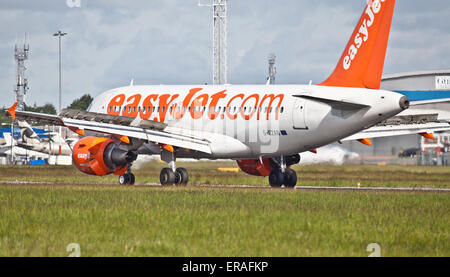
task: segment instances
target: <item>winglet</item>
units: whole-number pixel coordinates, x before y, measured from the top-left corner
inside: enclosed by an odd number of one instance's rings
[[[15,120],[15,116],[16,108],[18,104],[18,102],[15,102],[7,111],[7,113],[9,113],[12,119]]]

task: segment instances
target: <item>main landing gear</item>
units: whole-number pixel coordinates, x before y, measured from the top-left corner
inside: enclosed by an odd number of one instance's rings
[[[171,168],[163,168],[161,171],[160,175],[160,179],[161,185],[174,185],[172,184],[179,185],[186,185],[188,181],[188,174],[187,169],[179,167],[181,168],[176,168],[175,171]]]
[[[176,168],[175,163],[175,154],[162,148],[161,155],[161,160],[167,162],[169,167],[162,169],[160,173],[160,181],[161,185],[165,186],[170,185],[186,185],[188,182],[188,173],[186,169],[181,167]]]
[[[269,179],[270,186],[275,187],[280,187],[285,184],[285,187],[291,188],[295,187],[297,181],[297,177],[296,173],[293,169],[289,168],[285,168],[284,172],[283,173],[281,169],[275,168],[270,172]]]
[[[295,171],[288,166],[299,163],[301,157],[297,154],[298,155],[288,156],[289,157],[282,156],[278,159],[273,159],[271,160],[273,168],[269,175],[269,183],[271,187],[282,187],[282,185],[288,188],[295,188],[297,181],[297,175]]]

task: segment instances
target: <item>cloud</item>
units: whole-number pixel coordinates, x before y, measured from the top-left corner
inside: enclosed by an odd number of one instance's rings
[[[0,106],[10,105],[13,100],[14,71],[13,48],[15,43],[23,44],[23,34],[27,32],[30,45],[30,56],[27,73],[30,89],[27,99],[28,104],[49,102],[57,105],[58,77],[58,40],[51,35],[61,28],[69,34],[62,39],[63,56],[63,106],[69,105],[72,100],[87,92],[95,96],[106,90],[128,84],[133,77],[136,84],[189,84],[211,82],[212,34],[211,9],[197,6],[197,0],[114,1],[108,0],[81,0],[81,8],[68,8],[65,0],[18,1],[4,0],[0,3],[0,86],[4,96],[0,98]],[[365,1],[302,1],[248,0],[244,1],[229,1],[228,54],[229,82],[237,84],[264,83],[267,72],[267,58],[269,53],[276,53],[277,83],[294,83],[320,82],[331,73],[365,5]],[[450,64],[450,40],[448,24],[449,6],[445,0],[417,1],[397,1],[384,73],[448,68]]]

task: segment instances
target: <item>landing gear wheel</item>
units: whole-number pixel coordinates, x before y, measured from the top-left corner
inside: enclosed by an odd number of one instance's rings
[[[179,175],[179,180],[176,181],[178,181],[177,184],[186,185],[188,182],[188,173],[186,169],[181,167],[179,168],[177,168],[176,171],[177,175]]]
[[[127,174],[129,175],[129,180],[128,184],[130,185],[134,185],[135,181],[135,175],[132,173]]]
[[[119,176],[118,180],[120,185],[124,185],[128,184],[129,185],[133,185],[135,182],[135,175],[131,173],[126,173],[124,174]]]
[[[175,172],[171,169],[169,168],[164,168],[161,170],[160,177],[160,181],[161,185],[170,185],[174,184],[176,180],[176,176]]]
[[[281,171],[280,169],[274,169],[270,172],[269,177],[269,183],[271,187],[281,187],[284,182],[284,175]]]
[[[127,174],[122,174],[124,175],[120,175],[118,179],[120,185],[124,185],[129,183],[130,179],[130,176]]]
[[[287,187],[291,188],[295,187],[297,181],[297,177],[296,173],[293,169],[289,168],[286,168],[284,174],[284,183],[285,187]]]

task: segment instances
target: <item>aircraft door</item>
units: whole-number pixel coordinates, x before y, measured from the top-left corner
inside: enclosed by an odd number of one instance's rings
[[[292,114],[293,118],[293,125],[294,129],[300,129],[307,130],[308,128],[306,124],[305,116],[306,114],[306,110],[305,103],[306,103],[305,99],[296,97],[295,100]]]

